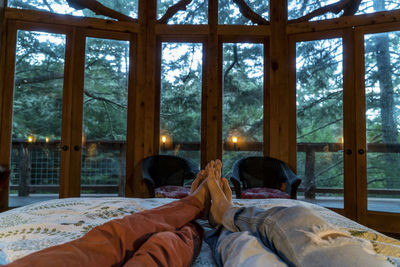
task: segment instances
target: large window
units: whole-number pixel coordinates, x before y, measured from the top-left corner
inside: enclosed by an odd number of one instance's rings
[[[19,30],[17,34],[17,38],[13,109],[12,128],[12,140],[10,192],[9,206],[18,206],[37,201],[58,197],[60,158],[60,152],[59,148],[61,137],[61,132],[65,46],[66,39],[64,34],[53,34],[45,32]]]
[[[160,109],[160,153],[180,156],[188,159],[198,166],[200,166],[201,117],[202,86],[203,46],[201,43],[162,43]]]
[[[264,93],[264,45],[251,43],[223,43],[223,69],[222,73],[223,77],[223,146],[224,147],[222,159],[223,163],[223,174],[228,177],[236,160],[248,156],[263,156],[264,103],[263,99]]]
[[[297,173],[302,179],[301,187],[306,200],[311,201],[318,200],[318,203],[331,207],[343,208],[343,183],[344,179],[343,148],[343,75],[342,56],[343,52],[342,39],[326,39],[313,41],[298,42],[296,49],[296,96],[297,118],[296,126],[297,134]]]
[[[81,193],[86,194],[110,193],[124,195],[124,190],[125,177],[127,114],[129,59],[129,41],[124,41],[95,38],[87,38],[86,45],[86,51],[84,88],[82,158],[81,181]],[[98,185],[102,185],[103,189],[99,189]]]
[[[365,35],[365,72],[366,120],[367,158],[367,177],[368,199],[368,209],[373,210],[393,212],[398,212],[398,209],[393,211],[392,205],[386,205],[389,203],[397,203],[400,208],[400,138],[399,134],[400,126],[400,59],[398,54],[400,39],[400,31],[395,32],[379,33]]]

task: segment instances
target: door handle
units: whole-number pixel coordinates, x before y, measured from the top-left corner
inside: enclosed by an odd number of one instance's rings
[[[359,149],[358,152],[358,154],[363,155],[365,152],[365,150],[363,149]]]

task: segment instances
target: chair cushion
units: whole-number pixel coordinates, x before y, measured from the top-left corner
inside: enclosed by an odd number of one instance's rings
[[[277,189],[268,188],[262,187],[258,187],[256,188],[250,188],[242,191],[241,196],[242,199],[255,199],[274,198],[285,198],[290,199],[290,195]]]
[[[176,198],[180,199],[186,197],[190,192],[190,188],[185,187],[181,186],[174,186],[168,185],[170,186],[162,186],[155,189],[155,197],[158,198]]]

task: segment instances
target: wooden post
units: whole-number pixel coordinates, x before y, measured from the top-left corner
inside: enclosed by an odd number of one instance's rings
[[[289,162],[289,135],[290,131],[289,122],[289,105],[290,99],[289,82],[288,45],[288,40],[286,32],[287,22],[287,10],[288,0],[270,0],[270,19],[271,25],[270,48],[270,65],[269,69],[270,81],[270,96],[269,107],[270,111],[269,126],[270,135],[268,139],[270,143],[268,144],[269,150],[269,155],[288,163],[291,167],[295,166],[295,162]]]
[[[218,0],[209,0],[209,32],[207,46],[205,52],[206,77],[203,96],[203,109],[204,119],[202,123],[202,155],[201,166],[204,167],[209,160],[221,159],[222,155],[222,84],[219,78],[221,75],[221,68],[219,68],[220,48],[218,42],[218,36],[217,32],[218,28]]]
[[[305,189],[305,198],[308,199],[315,199],[315,192],[316,188],[315,183],[315,152],[313,148],[307,148],[306,152],[305,173],[304,187]]]
[[[5,34],[3,34],[5,31],[5,26],[4,12],[5,2],[4,0],[0,0],[0,71],[0,105],[2,104],[3,100],[3,95],[4,81],[3,76],[4,78],[5,56],[6,51],[5,47],[6,42],[6,38]],[[8,196],[9,192],[8,188],[0,192],[0,212],[7,209],[8,207]],[[2,130],[1,124],[2,120],[2,116],[1,112],[3,108],[4,107],[0,106],[0,126]],[[0,162],[2,164],[4,164],[4,162]],[[1,143],[0,141],[0,145],[1,147]]]
[[[119,145],[120,149],[119,158],[119,172],[118,177],[119,175],[118,184],[118,196],[120,196],[121,197],[125,195],[125,189],[126,169],[126,143],[123,143]]]
[[[142,159],[155,153],[155,145],[154,139],[155,131],[154,127],[155,123],[155,76],[156,62],[155,58],[156,52],[156,42],[155,31],[157,7],[156,0],[139,0],[139,25],[140,29],[137,41],[137,55],[136,62],[132,63],[138,65],[137,71],[135,91],[135,112],[133,121],[128,123],[134,123],[134,127],[133,131],[134,135],[134,149],[129,148],[128,154],[133,152],[133,159],[127,166],[127,173],[133,173],[132,177],[127,175],[126,192],[126,197],[145,197],[149,195],[142,180],[141,169],[141,163]]]
[[[19,174],[19,185],[18,196],[28,196],[29,194],[29,187],[31,172],[31,163],[29,149],[29,144],[20,143],[18,150],[19,154],[19,165],[20,169]]]

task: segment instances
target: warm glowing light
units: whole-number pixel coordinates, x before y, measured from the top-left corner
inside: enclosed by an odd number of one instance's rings
[[[33,142],[33,137],[32,136],[28,136],[28,142],[31,143]]]
[[[45,140],[47,144],[50,140],[50,138],[46,136],[45,139]]]
[[[162,136],[161,139],[162,143],[164,143],[165,144],[167,139],[166,136]]]
[[[84,132],[82,132],[82,146],[85,146],[86,144],[86,137]]]
[[[232,137],[232,141],[235,145],[238,141],[238,138],[235,136]]]
[[[344,144],[344,137],[342,135],[341,139],[341,143]]]

